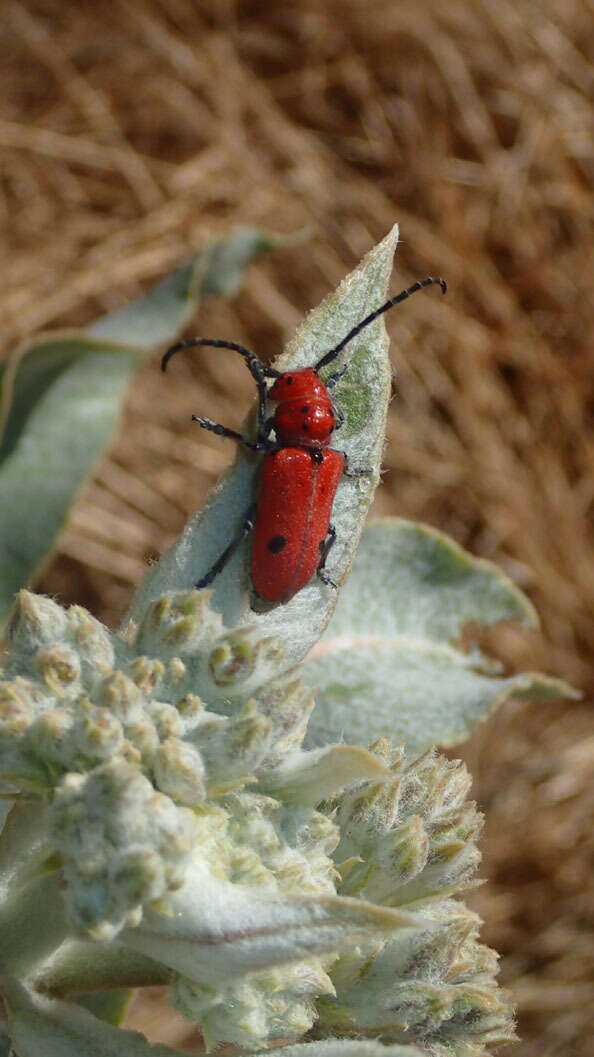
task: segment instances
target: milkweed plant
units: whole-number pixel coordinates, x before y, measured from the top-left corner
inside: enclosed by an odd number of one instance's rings
[[[466,767],[432,747],[456,745],[507,696],[560,697],[567,688],[536,673],[507,676],[476,647],[462,649],[461,633],[469,627],[514,619],[531,626],[536,614],[523,594],[493,565],[468,556],[458,545],[429,527],[393,518],[373,522],[361,532],[378,476],[391,378],[386,335],[381,318],[346,346],[341,360],[348,368],[335,388],[344,418],[339,441],[353,465],[373,467],[373,475],[341,479],[331,517],[338,533],[328,564],[339,590],[314,578],[285,605],[257,605],[249,586],[249,538],[206,590],[192,588],[232,539],[253,493],[259,455],[241,453],[204,508],[141,583],[123,626],[112,633],[79,605],[68,608],[22,588],[11,610],[0,684],[0,992],[8,1015],[0,1035],[0,1053],[19,1057],[174,1057],[175,1052],[119,1026],[132,988],[166,984],[171,1006],[200,1028],[206,1051],[287,1057],[478,1057],[514,1037],[512,1001],[496,984],[497,955],[480,942],[478,917],[464,903],[464,893],[476,883],[477,842],[483,820],[470,799]],[[67,415],[54,422],[61,399],[75,406],[74,429],[87,369],[112,410],[143,347],[174,337],[187,319],[198,284],[206,285],[204,261],[160,285],[135,305],[110,315],[82,335],[44,339],[20,361],[8,410],[9,448],[0,471],[15,504],[18,473],[47,478],[47,468],[30,456],[36,442],[47,445],[48,430],[64,429]],[[311,365],[386,297],[398,231],[392,231],[305,321],[276,366],[282,369]],[[34,531],[13,553],[23,555],[24,573],[39,563]],[[77,477],[49,510],[57,525]],[[97,423],[88,463],[107,440]],[[35,377],[37,401],[26,401]],[[21,408],[24,426],[9,420]]]

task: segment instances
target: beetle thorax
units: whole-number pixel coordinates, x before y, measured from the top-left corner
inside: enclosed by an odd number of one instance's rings
[[[277,379],[269,392],[269,397],[278,403],[274,416],[274,426],[278,442],[282,445],[305,447],[323,447],[328,445],[332,432],[336,426],[336,420],[331,402],[325,386],[318,377],[314,370],[309,368],[298,371],[288,372]]]

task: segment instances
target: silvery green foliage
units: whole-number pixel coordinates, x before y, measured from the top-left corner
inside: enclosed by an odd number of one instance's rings
[[[300,747],[313,703],[306,687],[292,676],[274,676],[283,652],[277,644],[244,631],[226,632],[205,591],[168,595],[151,604],[141,624],[114,638],[79,606],[65,611],[52,601],[21,592],[10,625],[11,646],[0,690],[2,722],[0,770],[16,800],[11,827],[30,824],[31,803],[18,801],[19,792],[37,796],[45,827],[16,868],[23,899],[31,875],[46,877],[45,913],[64,914],[63,935],[35,970],[49,991],[75,936],[100,942],[116,962],[123,948],[161,963],[170,979],[172,1005],[202,1026],[208,1045],[229,1041],[248,1051],[281,1038],[381,1034],[394,1043],[411,1042],[463,1054],[471,1036],[480,1048],[511,1033],[510,1010],[496,988],[494,956],[477,942],[477,919],[452,898],[467,886],[479,860],[474,841],[481,822],[466,798],[469,779],[463,767],[430,753],[412,760],[382,741],[369,751],[341,746],[304,752]],[[60,878],[61,892],[48,884],[54,874]]]
[[[340,827],[341,839],[334,856],[340,870],[339,893],[415,911],[415,925],[377,943],[369,942],[340,956],[331,972],[336,994],[319,999],[317,1033],[350,1028],[354,1033],[381,1035],[385,1041],[406,1042],[413,1036],[435,1054],[479,1053],[514,1036],[507,997],[494,986],[497,956],[478,941],[479,918],[453,897],[470,885],[480,858],[475,842],[483,821],[466,797],[472,780],[462,765],[430,752],[409,761],[387,741],[374,747],[392,771],[392,780],[354,782],[326,805]]]
[[[417,747],[411,752],[376,734],[377,681],[364,664],[354,667],[357,685],[344,686],[344,725],[369,730],[372,747],[346,744],[337,728],[325,740],[314,716],[313,748],[303,747],[315,700],[294,665],[316,642],[337,604],[333,589],[314,580],[288,604],[256,612],[251,607],[245,549],[210,591],[190,590],[197,574],[222,546],[251,486],[255,466],[240,458],[202,516],[190,522],[180,541],[148,576],[120,633],[112,634],[78,606],[65,611],[52,600],[21,591],[12,614],[0,691],[0,781],[5,802],[13,801],[0,838],[0,988],[7,1007],[12,1044],[22,1057],[165,1057],[170,1052],[93,1015],[70,999],[80,993],[168,982],[172,1006],[200,1026],[208,1049],[227,1042],[246,1056],[289,1041],[283,1057],[477,1057],[514,1036],[510,1004],[495,982],[496,958],[478,939],[478,921],[458,898],[474,881],[480,818],[467,798],[470,779],[461,764],[417,748],[418,721],[398,730]],[[491,568],[452,555],[450,542],[404,523],[397,532],[380,532],[384,573],[376,571],[367,637],[364,607],[349,597],[307,668],[310,685],[316,686],[315,660],[342,647],[352,662],[368,648],[388,650],[399,671],[399,603],[407,608],[406,671],[422,664],[429,638],[435,654],[446,656],[452,672],[468,672],[448,641],[459,634],[460,614],[474,613],[469,597],[481,580],[481,620],[496,620],[519,594]],[[379,322],[350,350],[356,384],[338,391],[345,414],[344,445],[356,465],[370,459],[377,479],[390,377],[383,328]],[[311,361],[384,298],[397,234],[393,232],[303,325],[286,366]],[[432,666],[416,682],[417,711],[425,699],[433,738],[448,740],[467,731],[502,695],[500,686],[479,698],[453,726]],[[333,510],[340,542],[334,556],[339,578],[347,573],[372,493],[369,483],[344,481]],[[408,547],[433,554],[417,584],[403,572],[402,539]],[[403,679],[383,679],[381,725],[399,705]],[[389,642],[378,642],[378,612],[385,606]],[[374,528],[362,549],[366,568],[378,538]],[[323,668],[318,682],[327,702],[334,688]],[[374,392],[372,409],[361,394],[363,383]]]
[[[455,542],[433,528],[396,518],[385,518],[371,523],[364,533],[352,569],[327,630],[306,659],[301,672],[316,697],[316,710],[308,727],[306,745],[310,747],[340,738],[362,745],[385,735],[406,742],[408,753],[418,753],[436,744],[449,747],[467,739],[473,729],[510,695],[543,700],[577,695],[568,685],[540,673],[526,672],[509,676],[474,644],[472,649],[463,648],[462,641],[470,638],[470,629],[513,620],[533,629],[538,626],[538,617],[529,601],[493,563],[472,557]]]

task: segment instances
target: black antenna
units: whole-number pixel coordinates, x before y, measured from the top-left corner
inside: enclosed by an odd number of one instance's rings
[[[168,363],[172,356],[184,349],[203,346],[227,349],[238,352],[246,361],[249,370],[257,384],[258,392],[258,422],[263,423],[266,416],[267,393],[266,378],[279,378],[280,372],[264,365],[255,354],[240,344],[228,341],[216,339],[196,338],[183,340],[168,349],[163,356],[161,362],[161,369],[165,371]]]
[[[229,349],[237,352],[244,357],[251,374],[259,385],[263,383],[266,378],[275,378],[279,377],[279,372],[262,364],[257,355],[240,344],[225,340],[200,338],[182,340],[168,349],[163,356],[161,362],[161,368],[164,372],[169,361],[177,352],[188,348],[200,346]]]
[[[314,368],[316,372],[334,360],[349,342],[378,317],[416,292],[433,284],[439,284],[444,295],[447,290],[447,284],[443,278],[435,277],[429,277],[419,281],[389,300],[383,305],[361,321],[343,338],[341,342],[321,358]]]

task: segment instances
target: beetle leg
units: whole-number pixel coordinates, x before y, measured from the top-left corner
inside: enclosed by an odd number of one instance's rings
[[[268,450],[270,445],[262,441],[253,442],[244,437],[239,433],[220,424],[216,423],[205,417],[201,417],[193,415],[192,420],[196,422],[203,428],[220,436],[235,440],[251,450],[258,451]]]
[[[340,369],[331,375],[329,379],[325,383],[327,389],[333,388],[348,369],[349,364],[348,363]]]
[[[259,439],[262,444],[264,444],[267,449],[271,447],[272,443],[270,439],[270,434],[274,427],[274,416],[271,416],[263,420],[263,423],[259,431]]]
[[[259,436],[262,434],[264,438],[270,433],[270,419],[266,418],[268,396],[268,392],[264,377],[255,377],[258,389],[258,415],[257,419]]]
[[[330,577],[325,571],[325,566],[328,555],[336,539],[336,528],[330,523],[326,537],[320,544],[320,560],[316,571],[319,578],[322,582],[336,589],[338,585]]]
[[[347,454],[343,451],[337,451],[344,459],[344,464],[343,475],[349,477],[359,477],[372,475],[373,471],[371,468],[350,468]]]
[[[249,531],[253,530],[255,519],[255,504],[251,504],[245,516],[241,529],[215,562],[211,568],[195,585],[195,589],[201,589],[210,585],[216,577],[222,570],[229,559],[242,542]]]

